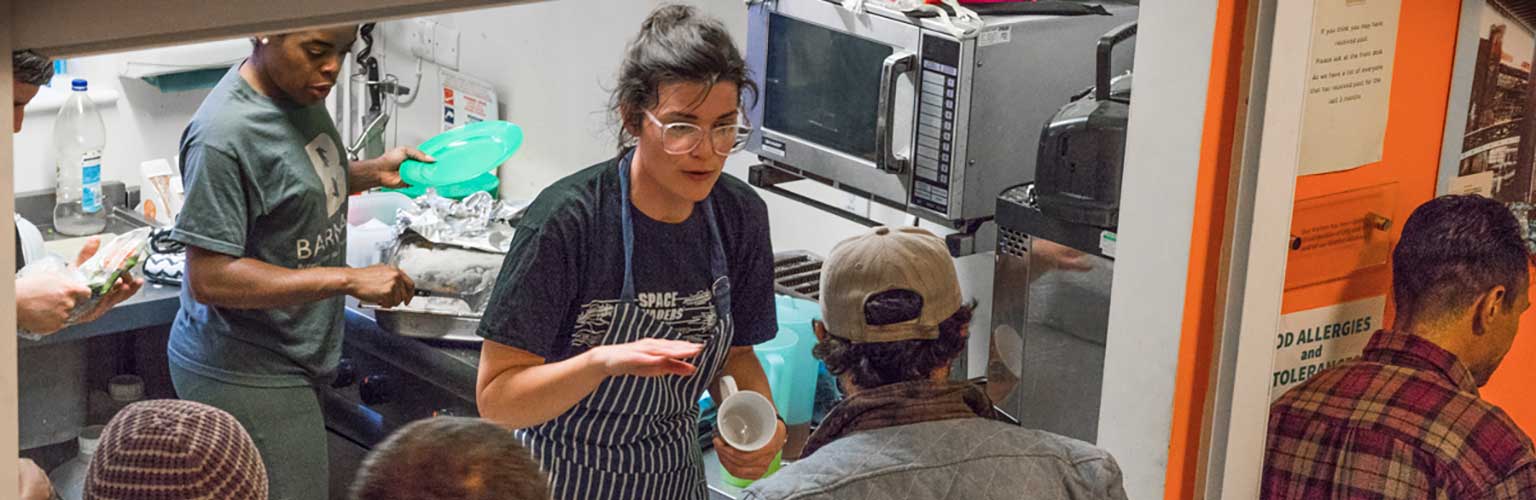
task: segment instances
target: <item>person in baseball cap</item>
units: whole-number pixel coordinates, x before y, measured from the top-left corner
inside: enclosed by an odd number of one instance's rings
[[[836,245],[823,265],[821,281],[822,320],[814,324],[819,341],[813,352],[838,379],[847,397],[828,414],[808,441],[802,459],[745,490],[744,500],[828,500],[840,498],[906,498],[911,500],[989,498],[999,493],[1028,491],[1033,499],[1125,499],[1119,466],[1108,453],[1085,442],[1002,422],[988,396],[974,383],[950,380],[950,365],[966,351],[973,306],[965,301],[953,261],[942,238],[918,227],[878,227]]]

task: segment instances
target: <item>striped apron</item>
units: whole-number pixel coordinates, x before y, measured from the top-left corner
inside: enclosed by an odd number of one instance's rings
[[[692,361],[699,370],[691,377],[668,376],[649,378],[631,376],[611,377],[567,412],[549,422],[523,430],[523,439],[550,477],[555,500],[705,500],[707,496],[698,436],[698,398],[720,372],[731,345],[734,330],[730,314],[730,288],[726,261],[711,201],[707,199],[694,209],[703,211],[713,239],[710,263],[714,309],[718,319],[704,338],[687,338],[637,305],[633,274],[633,230],[629,190],[629,156],[619,162],[625,284],[609,330],[598,345],[622,344],[650,338],[704,342],[702,353]]]

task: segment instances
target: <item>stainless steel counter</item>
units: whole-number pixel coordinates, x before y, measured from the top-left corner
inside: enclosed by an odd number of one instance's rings
[[[180,287],[167,287],[146,282],[139,293],[115,307],[97,320],[89,323],[72,326],[36,341],[18,339],[18,348],[24,351],[31,347],[76,341],[92,337],[117,333],[170,324],[173,320],[179,307]]]

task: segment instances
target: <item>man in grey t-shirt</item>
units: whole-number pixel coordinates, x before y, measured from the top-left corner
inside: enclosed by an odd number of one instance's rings
[[[188,245],[187,281],[168,347],[171,373],[179,396],[223,409],[236,416],[251,434],[268,469],[273,499],[322,499],[327,491],[326,438],[318,400],[310,384],[328,377],[339,359],[345,295],[389,307],[408,300],[414,293],[412,281],[396,268],[382,265],[356,269],[345,267],[347,194],[376,187],[402,185],[397,168],[407,158],[432,161],[421,152],[399,147],[376,159],[348,163],[334,124],[323,104],[355,37],[353,26],[257,37],[251,57],[230,71],[206,99],[183,134],[180,154],[187,196],[171,237]]]

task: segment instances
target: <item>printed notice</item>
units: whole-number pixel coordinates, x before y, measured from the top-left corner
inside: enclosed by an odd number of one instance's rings
[[[1471,194],[1489,197],[1493,197],[1497,179],[1494,171],[1484,171],[1479,173],[1453,178],[1448,194]]]
[[[1348,170],[1381,160],[1387,123],[1398,23],[1402,0],[1314,0],[1313,30],[1311,37],[1298,175],[1306,175]]]
[[[1374,332],[1381,329],[1385,306],[1385,296],[1377,296],[1368,299],[1287,314],[1282,317],[1279,332],[1276,336],[1276,348],[1273,369],[1270,400],[1277,399],[1286,391],[1328,368],[1358,357]]]
[[[1391,253],[1391,231],[1396,207],[1397,183],[1381,185],[1297,200],[1290,230],[1291,244],[1285,271],[1285,289],[1290,290],[1328,281],[1342,279],[1386,264]]]
[[[442,131],[446,131],[461,126],[483,121],[499,120],[497,95],[490,83],[450,70],[442,69],[443,105]]]
[[[985,47],[996,45],[1009,43],[1011,40],[1011,33],[1012,29],[1011,25],[992,27],[983,31],[978,36],[978,46]]]

